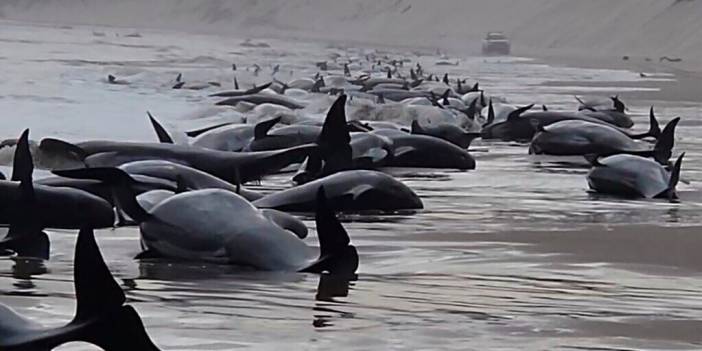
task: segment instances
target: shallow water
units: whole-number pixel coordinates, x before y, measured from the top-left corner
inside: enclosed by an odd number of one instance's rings
[[[579,160],[527,156],[527,146],[511,143],[475,142],[478,170],[469,172],[429,170],[389,170],[415,190],[426,204],[423,211],[385,216],[347,216],[345,225],[362,257],[357,280],[350,282],[324,280],[309,274],[247,272],[233,267],[133,260],[139,249],[137,229],[99,230],[97,239],[111,269],[126,290],[129,302],[139,310],[152,337],[163,349],[194,350],[265,349],[458,349],[552,349],[575,350],[646,349],[699,349],[702,344],[702,281],[695,251],[702,199],[698,185],[701,175],[699,103],[627,100],[640,130],[646,127],[648,105],[655,103],[660,120],[682,115],[676,150],[688,152],[682,177],[691,183],[680,187],[681,202],[627,201],[588,194],[585,176],[587,169],[563,162]],[[313,73],[314,63],[339,50],[319,44],[268,40],[271,48],[241,47],[243,39],[142,30],[142,38],[126,38],[131,29],[74,27],[64,29],[2,22],[0,34],[0,62],[5,69],[0,85],[1,136],[11,138],[30,126],[33,139],[51,135],[71,140],[102,138],[125,140],[155,140],[144,113],[150,110],[175,130],[207,125],[215,119],[191,120],[183,117],[211,104],[206,91],[170,90],[177,71],[188,80],[225,80],[232,84],[231,62],[237,62],[240,81],[264,83],[270,78],[270,66],[281,63],[280,80]],[[576,107],[572,94],[634,93],[633,83],[675,79],[667,74],[641,78],[636,72],[555,67],[525,59],[461,58],[459,66],[434,67],[436,55],[417,58],[430,71],[480,79],[482,87],[515,103],[543,102],[555,109]],[[35,274],[37,267],[0,259],[0,301],[45,324],[57,325],[70,319],[73,313],[72,260],[75,233],[58,231],[52,233],[52,255],[44,274]],[[255,188],[269,191],[288,186],[289,174],[271,177]],[[110,72],[131,81],[130,86],[108,85],[103,79]],[[256,62],[265,69],[255,78],[250,68]],[[62,350],[91,349],[84,345],[66,345]],[[572,83],[551,87],[551,81]]]

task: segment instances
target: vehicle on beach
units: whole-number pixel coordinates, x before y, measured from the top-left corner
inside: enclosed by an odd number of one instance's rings
[[[500,32],[488,32],[485,39],[483,41],[482,47],[482,51],[483,55],[509,55],[511,50],[511,45],[509,40],[504,33]]]

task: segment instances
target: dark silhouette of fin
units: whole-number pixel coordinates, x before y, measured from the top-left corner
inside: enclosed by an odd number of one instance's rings
[[[49,253],[49,240],[47,235],[42,232],[43,227],[36,215],[38,210],[33,185],[33,173],[34,167],[29,145],[29,129],[25,129],[17,141],[13,164],[12,181],[20,181],[20,198],[14,205],[16,211],[11,219],[9,231],[5,237],[0,242],[0,249],[10,250],[21,256],[48,259]]]
[[[442,80],[444,84],[449,85],[450,83],[450,81],[448,77],[448,73],[444,73],[446,74],[444,75]]]
[[[14,181],[27,182],[31,184],[34,167],[29,145],[29,129],[23,130],[23,132],[17,142],[16,148],[13,161],[13,172],[10,180]]]
[[[132,178],[129,174],[118,168],[83,168],[85,169],[62,170],[56,170],[51,172],[62,177],[77,179],[88,179],[99,180],[111,186],[116,200],[117,206],[134,220],[140,223],[149,219],[151,215],[143,209],[136,199],[136,194],[133,187],[139,183]]]
[[[649,125],[650,125],[649,129],[646,133],[633,135],[629,136],[633,139],[642,139],[648,137],[652,137],[658,139],[661,135],[661,131],[659,123],[655,115],[653,106],[651,106],[649,117]]]
[[[185,82],[181,81],[182,82],[178,82],[172,86],[172,89],[179,90],[177,89],[182,89],[182,88],[185,84]]]
[[[626,105],[619,99],[618,95],[614,95],[616,96],[611,97],[611,101],[612,100],[614,104],[614,108],[617,112],[624,113],[625,113],[626,109]]]
[[[156,250],[149,249],[144,251],[143,251],[138,254],[133,258],[138,260],[142,259],[155,259],[164,258],[164,256]]]
[[[264,90],[268,88],[272,85],[273,82],[270,82],[263,85],[257,87],[255,86],[251,89],[247,90],[245,93],[245,95],[255,94],[259,93]]]
[[[76,326],[80,327],[75,339],[92,343],[108,351],[117,350],[158,350],[149,337],[137,312],[131,306],[124,306],[126,299],[122,290],[113,277],[104,261],[96,242],[92,229],[82,229],[78,236],[75,253],[74,274],[74,281],[76,293],[77,305],[75,318],[67,327]]]
[[[123,305],[126,300],[125,295],[110,273],[97,246],[92,229],[82,229],[79,234],[75,252],[74,276],[77,302],[76,314],[73,322],[87,321],[95,317],[106,313]]]
[[[494,123],[495,118],[495,114],[493,104],[492,99],[489,100],[488,109],[488,115],[486,123],[482,126],[486,126]]]
[[[272,127],[279,123],[282,117],[280,116],[274,118],[260,122],[254,127],[254,140],[259,140],[266,137],[268,133]]]
[[[347,95],[340,95],[329,110],[317,142],[319,149],[320,155],[324,163],[322,174],[327,175],[343,170],[349,169],[352,165],[352,150],[350,144],[350,137],[346,120],[345,106],[347,98]]]
[[[425,133],[424,129],[420,126],[419,122],[416,119],[412,121],[411,126],[410,133],[413,134],[423,134]]]
[[[147,111],[147,114],[154,130],[156,132],[158,139],[160,143],[175,144],[173,139],[163,126],[157,121],[149,111]]]
[[[450,104],[449,97],[451,90],[449,89],[447,89],[443,95],[440,97],[443,99],[442,104],[445,106],[449,106]]]
[[[675,139],[675,130],[681,118],[677,117],[669,122],[661,133],[654,147],[653,152],[653,156],[655,160],[659,163],[663,165],[667,165],[669,160],[672,155],[672,151],[674,147]]]
[[[225,122],[227,123],[222,123],[211,126],[206,127],[199,129],[188,131],[185,134],[189,137],[196,137],[207,132],[211,130],[217,129],[226,126],[234,124],[230,122]]]
[[[357,250],[350,242],[348,234],[336,216],[327,200],[324,187],[321,185],[317,192],[317,205],[315,219],[320,247],[320,255],[318,259],[309,266],[301,270],[302,272],[319,273],[327,272],[337,275],[351,275],[355,273],[358,267],[359,261]]]
[[[524,113],[532,108],[533,108],[534,104],[529,105],[518,108],[510,113],[507,118],[508,121],[517,119],[518,118]]]
[[[665,197],[671,201],[677,199],[676,187],[680,180],[680,175],[682,162],[686,153],[682,153],[678,158],[672,168],[671,171],[668,187],[665,191],[655,197]]]
[[[542,105],[542,111],[546,112],[548,111],[548,107],[546,105]]]
[[[480,91],[479,82],[476,82],[471,89],[471,92],[475,92]]]

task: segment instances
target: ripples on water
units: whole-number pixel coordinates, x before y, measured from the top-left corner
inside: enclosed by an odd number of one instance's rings
[[[700,192],[696,185],[701,176],[699,104],[655,101],[660,119],[683,115],[677,148],[688,152],[682,176],[692,184],[681,186],[681,202],[674,204],[658,201],[625,201],[587,193],[586,169],[570,160],[527,156],[525,144],[476,142],[477,172],[396,169],[389,171],[407,183],[424,199],[426,210],[385,216],[345,216],[345,224],[362,257],[356,281],[341,281],[309,274],[248,272],[232,267],[159,261],[132,261],[138,251],[137,231],[133,228],[99,231],[98,240],[111,270],[121,280],[131,303],[140,311],[152,336],[163,349],[187,350],[270,349],[427,349],[561,349],[565,350],[696,349],[702,345],[702,286],[696,229],[684,229],[699,225]],[[62,29],[3,24],[1,61],[6,70],[0,83],[0,108],[3,112],[2,137],[15,137],[24,127],[31,127],[33,138],[52,135],[73,140],[104,138],[127,140],[154,140],[143,112],[150,109],[174,128],[206,124],[177,118],[206,104],[203,92],[170,90],[168,81],[181,71],[187,79],[225,79],[233,60],[242,68],[253,63],[282,64],[281,72],[307,70],[333,50],[316,44],[269,41],[272,48],[240,48],[241,39],[147,31],[142,38],[115,37],[115,28],[99,29],[108,35],[97,40],[88,28]],[[519,104],[539,100],[555,109],[575,107],[572,93],[632,92],[632,82],[673,79],[665,74],[642,80],[636,72],[554,67],[524,59],[467,58],[457,67],[436,67],[431,70],[480,79],[482,86]],[[0,301],[45,324],[58,326],[73,315],[72,261],[75,232],[52,232],[52,258],[45,266],[0,259]],[[629,101],[639,128],[645,129],[648,101]],[[288,174],[267,179],[258,189],[270,191],[288,186]],[[136,83],[129,87],[104,85],[105,74],[113,72]],[[63,350],[90,349],[84,345],[64,345]],[[561,86],[543,85],[548,81],[570,82]],[[422,57],[426,68],[438,58]],[[608,83],[578,87],[580,81]]]

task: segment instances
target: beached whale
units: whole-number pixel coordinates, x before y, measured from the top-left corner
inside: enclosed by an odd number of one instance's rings
[[[580,120],[568,120],[557,122],[542,128],[534,137],[531,143],[529,152],[535,154],[564,155],[585,155],[592,154],[605,156],[623,153],[633,154],[650,157],[654,157],[664,164],[668,162],[674,143],[675,130],[680,118],[675,118],[665,127],[653,148],[647,143],[636,141],[614,127],[602,124],[598,124]]]
[[[325,189],[331,207],[336,211],[354,212],[359,211],[392,211],[408,209],[422,209],[423,205],[419,197],[408,187],[391,176],[380,172],[363,170],[351,170],[336,173],[296,187],[273,193],[253,202],[254,205],[260,208],[271,208],[284,211],[301,212],[313,212],[316,207],[316,192],[321,188]]]
[[[264,213],[244,198],[234,193],[219,189],[209,189],[180,193],[167,198],[148,210],[144,209],[137,200],[128,174],[115,167],[54,171],[61,176],[88,179],[100,179],[114,186],[120,208],[139,224],[143,244],[152,255],[181,259],[248,266],[262,270],[328,272],[344,274],[354,274],[358,264],[356,249],[351,245],[347,234],[332,211],[323,188],[316,193],[316,221],[320,243],[320,255],[315,257],[314,250],[301,241],[299,237],[270,220]]]
[[[684,157],[684,152],[678,158],[670,171],[653,160],[635,155],[621,154],[594,160],[594,166],[588,174],[587,179],[590,188],[595,192],[633,198],[662,198],[677,199],[676,187],[679,181],[682,161]]]

